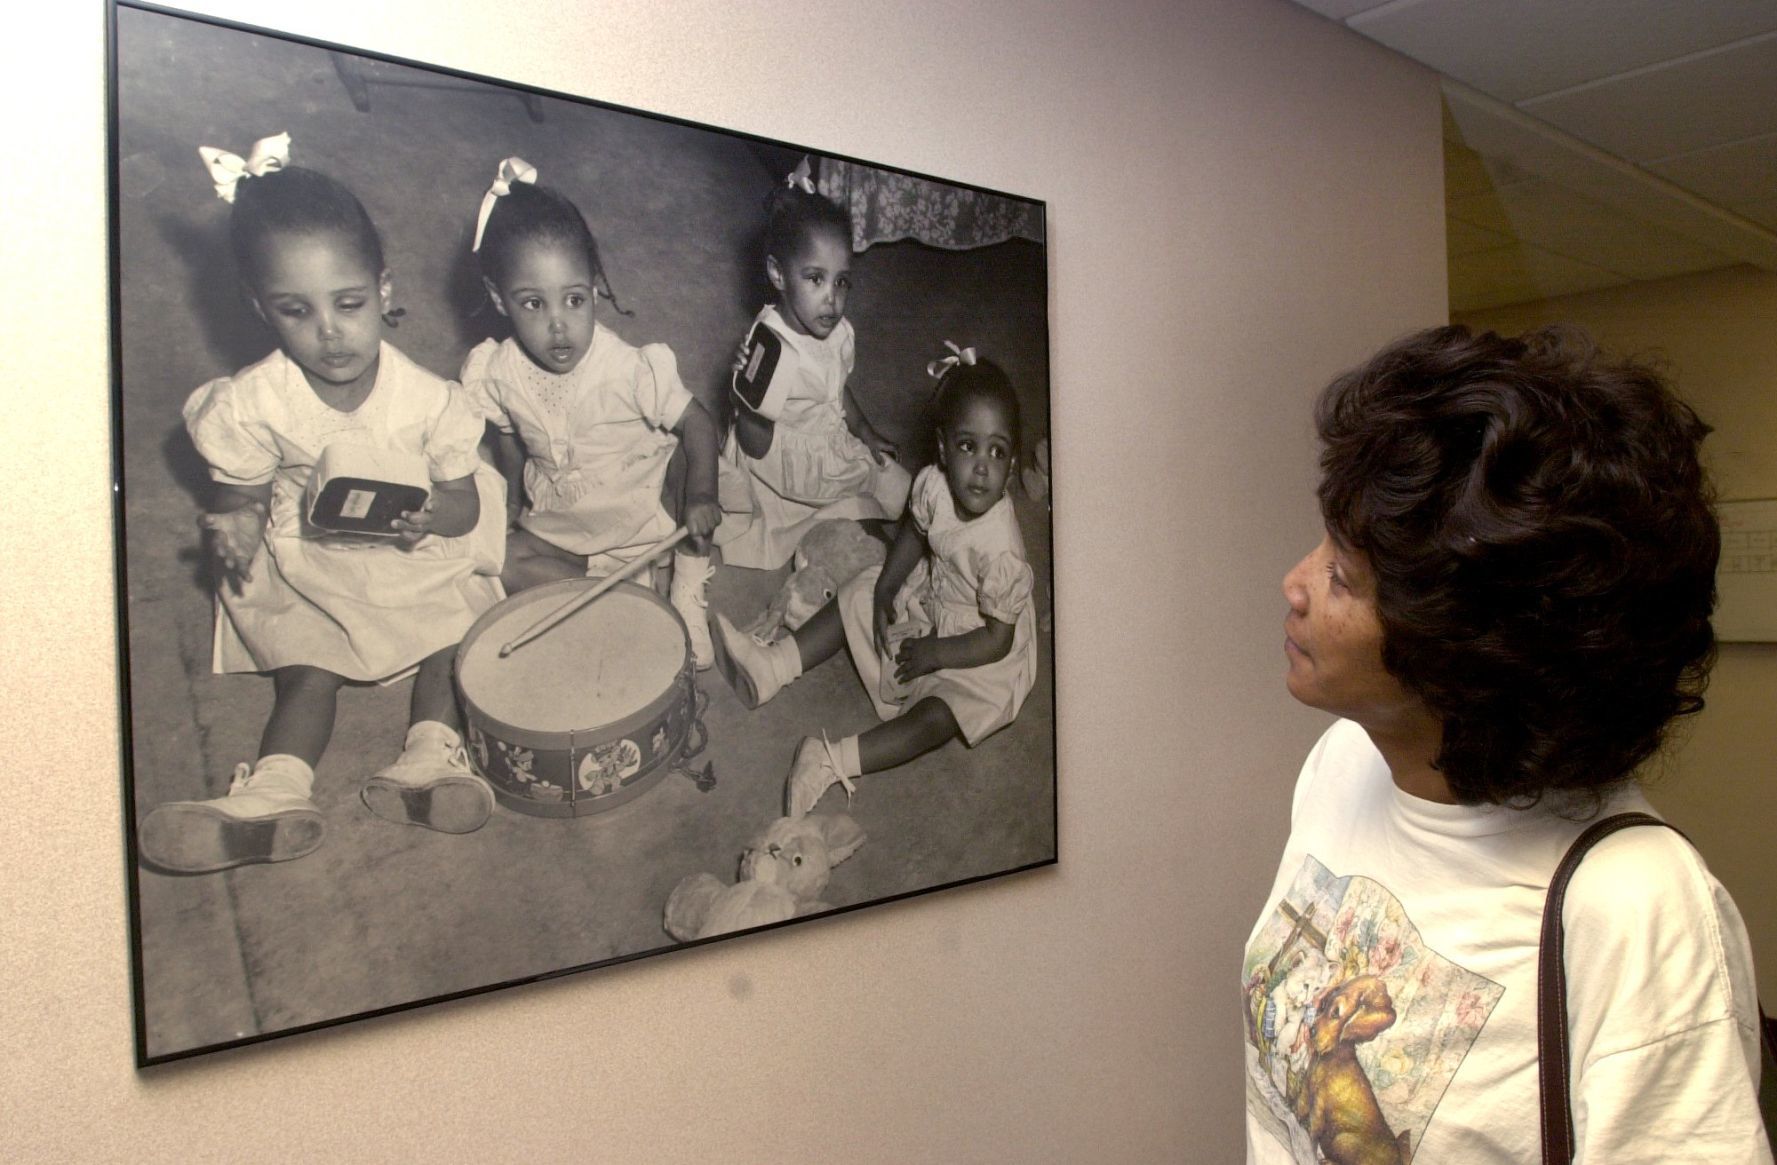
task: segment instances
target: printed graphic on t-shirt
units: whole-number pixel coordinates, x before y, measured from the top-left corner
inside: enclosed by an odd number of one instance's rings
[[[1336,877],[1311,855],[1248,948],[1244,969],[1248,1109],[1303,1165],[1410,1162],[1442,1095],[1503,993],[1501,985],[1457,965],[1425,945],[1396,897],[1384,885],[1362,876]]]

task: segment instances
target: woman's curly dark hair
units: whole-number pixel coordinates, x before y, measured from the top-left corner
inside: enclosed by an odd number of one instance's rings
[[[1316,424],[1322,441],[1320,506],[1334,540],[1366,555],[1375,574],[1384,666],[1441,719],[1444,737],[1435,764],[1460,802],[1531,805],[1553,790],[1590,795],[1628,776],[1659,747],[1671,719],[1698,711],[1715,652],[1710,617],[1720,536],[1698,450],[1709,429],[1649,366],[1605,359],[1587,335],[1573,328],[1547,328],[1513,339],[1452,326],[1411,334],[1329,385],[1316,406]]]

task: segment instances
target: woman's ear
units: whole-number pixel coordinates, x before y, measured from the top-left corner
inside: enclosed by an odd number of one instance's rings
[[[937,454],[937,462],[941,469],[947,469],[947,453],[943,430],[941,426],[934,428],[934,442]]]
[[[768,280],[775,289],[780,292],[785,291],[785,278],[781,267],[776,257],[768,254],[765,263]]]
[[[381,313],[389,313],[392,309],[392,292],[393,288],[391,272],[385,267],[379,274],[377,284]]]
[[[481,282],[489,298],[499,315],[504,316],[508,315],[502,296],[493,281],[483,275]]]

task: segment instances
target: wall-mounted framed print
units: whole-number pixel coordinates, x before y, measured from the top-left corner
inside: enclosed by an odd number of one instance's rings
[[[1044,203],[845,156],[122,0],[111,16],[112,331],[126,811],[139,1065],[149,1065],[1055,863],[1057,852],[1047,268]]]

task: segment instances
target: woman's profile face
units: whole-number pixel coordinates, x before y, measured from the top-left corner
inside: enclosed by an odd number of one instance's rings
[[[1286,684],[1292,696],[1303,703],[1369,725],[1387,723],[1404,710],[1421,704],[1382,664],[1383,635],[1375,605],[1375,579],[1363,555],[1340,548],[1329,535],[1285,575],[1282,588],[1289,606],[1285,621]]]

